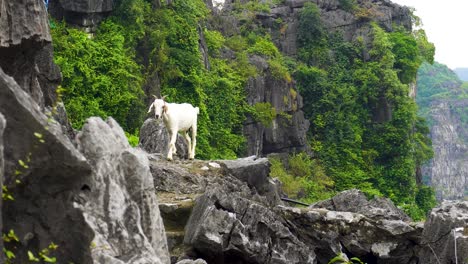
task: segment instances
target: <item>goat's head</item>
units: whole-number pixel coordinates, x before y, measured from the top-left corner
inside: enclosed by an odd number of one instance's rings
[[[160,99],[153,95],[155,98],[155,99],[152,105],[155,109],[154,108],[155,113],[155,117],[156,119],[160,119],[162,118],[162,114],[167,111],[167,108],[165,100],[164,102],[165,96],[164,96]]]

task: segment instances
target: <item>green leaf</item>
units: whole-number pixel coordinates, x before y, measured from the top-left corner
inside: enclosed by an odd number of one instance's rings
[[[30,251],[28,251],[28,257],[30,261],[39,262],[40,260],[34,256],[34,254]]]
[[[15,254],[11,251],[6,249],[7,248],[3,248],[3,250],[8,260],[9,259],[13,259],[15,258]]]
[[[34,132],[34,136],[39,139],[43,138],[43,135],[37,132]]]

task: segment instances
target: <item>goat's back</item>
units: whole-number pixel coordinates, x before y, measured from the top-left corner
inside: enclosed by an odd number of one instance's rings
[[[178,131],[185,131],[189,129],[194,125],[196,126],[197,121],[197,117],[199,113],[199,107],[193,107],[191,104],[187,103],[178,104],[174,103],[168,103],[167,106],[168,107],[166,115],[168,120],[165,120],[167,126],[171,128],[177,128]]]

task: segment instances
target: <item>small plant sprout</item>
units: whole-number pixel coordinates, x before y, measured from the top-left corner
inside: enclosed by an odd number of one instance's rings
[[[40,143],[45,143],[45,140],[43,139],[43,135],[37,132],[35,132],[34,135],[38,140]]]

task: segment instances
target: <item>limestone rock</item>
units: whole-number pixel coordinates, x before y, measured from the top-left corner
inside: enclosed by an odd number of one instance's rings
[[[47,13],[43,1],[35,0],[16,1],[14,0],[3,0],[0,9],[0,47],[8,47],[23,44],[28,41],[33,42],[39,42],[43,41],[50,42],[51,38],[49,30]]]
[[[182,260],[176,263],[177,264],[207,264],[207,262],[202,259],[191,260],[185,259],[187,260]]]
[[[162,120],[157,120],[153,118],[149,118],[145,120],[145,121],[140,130],[139,146],[143,149],[149,153],[162,153],[166,157],[168,150],[168,145],[169,139],[167,131],[164,124]],[[181,158],[188,159],[188,150],[186,141],[179,133],[176,140],[177,156]]]
[[[81,199],[79,205],[84,212],[84,216],[94,233],[92,252],[94,263],[126,263],[130,264],[141,263],[170,263],[163,224],[158,207],[158,203],[147,157],[143,151],[131,148],[121,127],[111,117],[105,122],[98,118],[89,118],[81,131],[77,136],[78,146],[92,165],[93,171],[89,184],[80,195]]]
[[[353,189],[342,192],[330,199],[318,202],[310,206],[312,208],[324,208],[329,210],[346,212],[350,212],[362,214],[370,218],[377,220],[377,219],[396,220],[411,221],[410,217],[405,214],[402,210],[398,208],[387,198],[376,197],[370,200],[368,200],[364,193],[356,189]]]
[[[51,39],[48,16],[43,1],[37,0],[27,0],[23,1],[9,0],[3,0],[0,9],[0,66],[6,74],[12,76],[21,88],[30,94],[41,107],[52,106],[56,99],[55,90],[61,80],[61,76],[59,68],[53,63],[53,48],[51,43]]]
[[[424,227],[423,235],[421,243],[421,250],[419,254],[420,263],[438,263],[442,264],[459,263],[465,263],[468,258],[468,234],[464,231],[468,229],[468,202],[445,201],[438,207],[433,209],[429,215]],[[457,254],[458,262],[454,259]],[[456,245],[456,254],[455,251],[455,243]]]
[[[429,165],[424,168],[424,174],[430,176],[431,185],[436,189],[436,196],[439,200],[446,199],[463,199],[468,189],[468,154],[468,126],[462,122],[460,113],[457,113],[456,109],[466,109],[468,106],[468,99],[449,100],[445,99],[432,101],[431,106],[430,116],[433,121],[431,129],[431,139],[433,144],[434,156]],[[455,91],[460,85],[453,87],[449,87],[450,90]]]
[[[308,245],[314,245],[317,256],[318,263],[326,263],[335,256],[342,253],[358,257],[365,263],[417,263],[417,257],[414,251],[414,243],[419,241],[422,229],[399,220],[376,220],[360,214],[348,212],[331,211],[324,209],[315,208],[304,210],[300,210],[296,208],[282,207],[280,212],[288,221],[288,226],[292,232],[298,236],[298,239]]]
[[[309,122],[304,116],[302,109],[303,105],[302,98],[297,91],[294,84],[271,74],[267,61],[263,58],[258,56],[254,56],[250,58],[250,62],[256,66],[259,72],[264,73],[254,77],[250,78],[246,87],[247,97],[247,102],[251,105],[258,103],[270,103],[275,109],[278,115],[273,119],[271,124],[263,124],[255,120],[251,117],[248,117],[244,125],[244,134],[247,139],[247,155],[254,155],[259,156],[271,153],[282,152],[307,151],[306,133],[309,127]]]
[[[315,255],[311,247],[297,239],[286,226],[283,219],[269,209],[267,201],[262,197],[254,198],[246,184],[229,175],[221,184],[212,185],[203,196],[197,199],[196,203],[186,227],[184,243],[193,247],[199,255],[210,263],[314,263]]]
[[[6,124],[6,123],[5,119],[1,113],[0,114],[0,194],[2,194],[2,190],[4,175],[4,166],[3,147],[3,132],[5,128]],[[4,254],[0,254],[0,262],[3,263],[4,259],[3,260]],[[0,216],[0,230],[3,230],[2,220]],[[2,210],[2,205],[3,199],[0,199],[0,210]],[[3,240],[1,240],[0,243],[0,248],[3,248]]]
[[[277,185],[271,180],[269,176],[270,172],[270,164],[267,158],[257,158],[254,156],[249,157],[235,160],[227,160],[219,161],[228,174],[232,175],[242,181],[248,184],[249,187],[254,188],[261,195],[265,196],[274,204],[280,203],[279,189]]]
[[[65,19],[69,23],[77,25],[83,27],[87,28],[92,31],[94,31],[98,24],[113,10],[114,0],[49,0],[49,10],[52,16],[60,20]]]
[[[41,108],[31,96],[18,86],[14,79],[8,76],[0,69],[0,112],[4,114],[7,121],[3,136],[4,142],[8,142],[4,147],[5,176],[4,183],[16,200],[4,202],[2,210],[4,228],[8,230],[13,229],[21,240],[21,245],[16,245],[15,254],[17,263],[28,263],[27,250],[37,252],[46,247],[52,242],[60,246],[54,254],[62,262],[91,263],[89,244],[92,239],[92,234],[82,215],[82,212],[73,205],[77,193],[87,182],[91,169],[83,156],[63,133],[60,126],[41,112]]]

